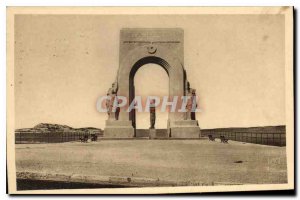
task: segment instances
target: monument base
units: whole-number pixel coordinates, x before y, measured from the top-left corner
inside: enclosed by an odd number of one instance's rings
[[[160,129],[156,130],[158,129],[151,129],[150,127],[149,132],[149,139],[154,139],[167,138],[169,137],[168,132],[166,130]]]
[[[175,121],[170,124],[170,134],[172,138],[199,138],[201,137],[201,133],[200,128],[198,125],[198,121],[196,120],[182,120],[178,121]]]
[[[201,133],[200,128],[198,125],[198,121],[196,120],[180,120],[176,121],[170,121],[168,131],[164,131],[163,129],[149,129],[149,139],[170,138],[168,137],[175,138],[186,138],[184,139],[193,138],[199,138],[201,137]],[[132,125],[132,122],[128,120],[129,121],[113,120],[106,120],[106,124],[103,137],[106,138],[134,138],[135,136],[135,131]]]
[[[131,121],[127,121],[111,120],[106,120],[106,125],[104,129],[104,132],[103,137],[106,138],[133,138],[134,136],[134,129],[132,126]]]
[[[150,127],[149,132],[149,139],[152,139],[156,138],[156,129],[151,129]]]

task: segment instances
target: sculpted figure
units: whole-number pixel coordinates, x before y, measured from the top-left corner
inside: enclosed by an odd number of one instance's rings
[[[196,90],[192,88],[190,88],[190,85],[188,81],[187,83],[187,90],[186,94],[187,98],[186,111],[187,109],[186,115],[186,119],[189,120],[195,120],[195,111],[197,107],[196,100]]]
[[[192,89],[192,105],[191,116],[191,120],[196,120],[196,115],[195,111],[197,107],[196,98],[196,90],[194,89]]]
[[[117,82],[114,82],[112,85],[111,89],[110,87],[107,93],[107,96],[111,98],[107,98],[106,103],[107,111],[109,120],[110,119],[111,119],[115,120],[116,118],[115,114],[117,107],[116,109],[117,103],[115,103],[115,101],[117,102],[117,93],[118,87]]]
[[[152,99],[150,102],[150,126],[151,124],[150,129],[154,129],[155,127],[156,114],[155,107],[155,99]]]
[[[119,118],[120,108],[121,107],[117,106],[115,114],[115,119],[118,120]],[[118,105],[121,103],[121,99],[117,99]],[[116,96],[116,98],[117,98],[117,97]]]

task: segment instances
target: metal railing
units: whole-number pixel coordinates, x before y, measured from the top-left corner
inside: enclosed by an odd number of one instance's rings
[[[201,135],[206,136],[211,135],[216,138],[220,138],[220,136],[224,136],[226,138],[230,140],[243,142],[267,145],[278,146],[286,146],[286,134],[282,132],[236,132],[216,131],[206,131]]]
[[[15,132],[15,144],[30,143],[60,143],[74,141],[80,141],[80,138],[82,138],[86,135],[88,135],[88,138],[91,138],[92,133],[82,132],[45,132],[41,133],[25,132]],[[100,135],[102,134],[97,134],[98,137],[102,136]]]

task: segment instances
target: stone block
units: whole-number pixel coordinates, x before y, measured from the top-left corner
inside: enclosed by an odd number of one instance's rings
[[[106,122],[106,128],[105,126],[103,137],[106,138],[133,138],[134,136],[134,129],[132,126],[130,121],[109,120],[108,120]]]
[[[172,127],[171,130],[171,137],[174,138],[199,138],[201,137],[201,133],[200,128],[196,126],[194,127],[190,126],[192,127]]]
[[[170,126],[173,127],[178,127],[176,126],[183,127],[198,126],[198,120],[177,120],[175,121],[170,121]]]
[[[116,127],[106,127],[104,130],[104,137],[107,138],[133,138],[134,136],[134,128],[132,127],[122,127],[124,128]]]
[[[149,129],[149,138],[152,139],[156,138],[156,129]]]
[[[145,138],[149,137],[149,130],[147,129],[136,129],[135,132],[135,136],[138,138]]]
[[[199,138],[201,137],[201,133],[200,128],[198,125],[198,121],[196,120],[177,120],[179,121],[174,121],[170,123],[171,137],[174,138]]]
[[[167,138],[169,137],[168,132],[166,130],[162,129],[156,130],[158,129],[149,129],[149,138],[152,139]]]

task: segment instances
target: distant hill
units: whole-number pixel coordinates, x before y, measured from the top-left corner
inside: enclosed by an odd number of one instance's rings
[[[33,127],[33,129],[46,130],[53,130],[60,131],[69,130],[73,130],[75,129],[71,127],[66,125],[54,124],[45,123],[41,123]]]
[[[103,132],[102,130],[97,128],[91,127],[77,128],[73,128],[69,126],[65,125],[55,124],[45,123],[41,123],[31,128],[26,128],[16,129],[15,132],[24,133],[36,133],[55,132],[86,132],[100,134]]]

